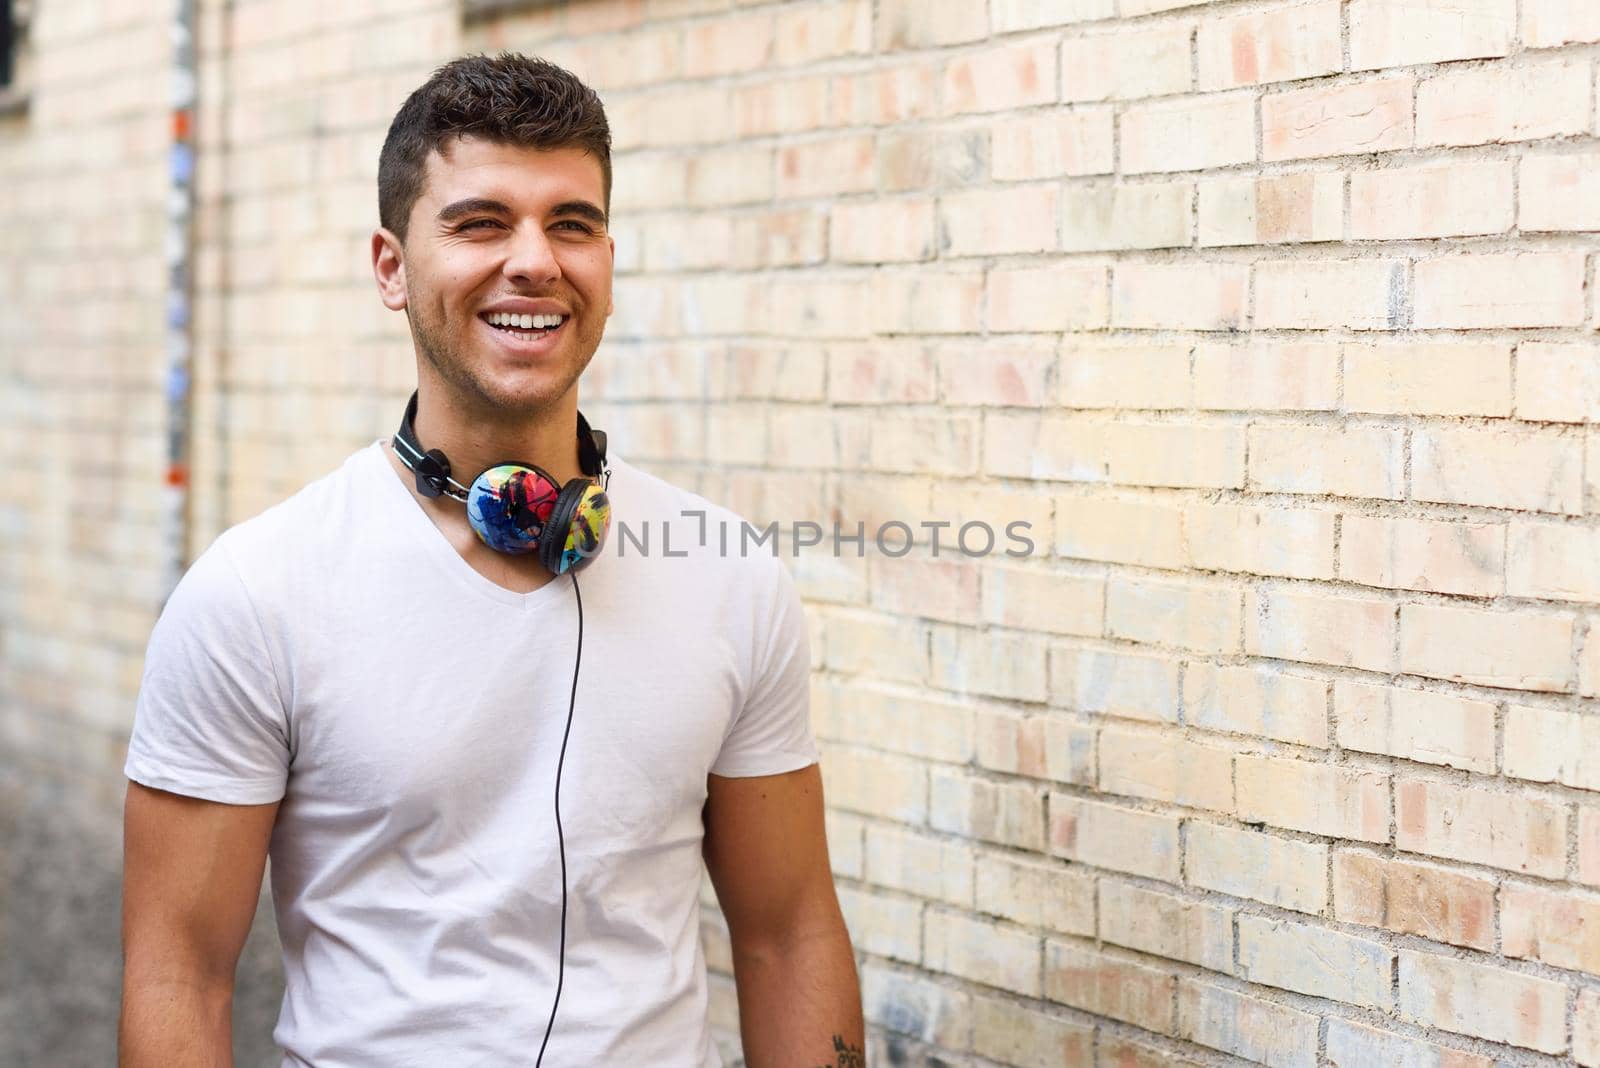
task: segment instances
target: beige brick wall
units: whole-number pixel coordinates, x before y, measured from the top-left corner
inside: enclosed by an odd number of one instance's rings
[[[630,457],[761,522],[804,520],[912,524],[918,543],[906,557],[813,554],[793,562],[812,613],[814,696],[840,896],[859,951],[874,1063],[1416,1065],[1600,1063],[1600,597],[1600,278],[1600,7],[1582,0],[585,0],[464,19],[460,0],[202,0],[192,552],[389,428],[414,372],[404,320],[375,301],[367,259],[378,149],[390,115],[433,65],[464,50],[522,49],[571,66],[605,96],[616,141],[617,309],[584,402]],[[31,111],[1,119],[0,325],[9,480],[0,489],[0,744],[33,774],[68,779],[104,808],[121,796],[120,759],[159,576],[166,13],[63,0],[38,4]],[[1028,558],[952,552],[955,529],[968,520],[1032,522]],[[724,1042],[738,1027],[725,936],[707,890],[707,951]],[[90,534],[73,484],[111,456],[110,508]],[[950,520],[937,559],[920,520]]]

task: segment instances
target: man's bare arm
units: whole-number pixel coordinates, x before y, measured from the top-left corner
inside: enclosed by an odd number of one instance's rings
[[[269,843],[279,804],[229,805],[156,790],[130,781],[125,804],[122,933],[124,959],[122,1001],[118,1035],[120,1068],[232,1068],[231,1017],[235,968],[256,910]]]
[[[748,1068],[858,1068],[863,1064],[864,1024],[854,956],[835,893],[825,837],[820,769],[814,764],[789,773],[743,778],[709,776],[704,850],[707,867],[729,927],[744,1051]]]

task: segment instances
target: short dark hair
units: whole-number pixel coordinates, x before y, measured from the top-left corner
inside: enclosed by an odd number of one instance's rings
[[[467,134],[502,144],[543,149],[578,147],[597,157],[601,168],[606,212],[609,216],[612,181],[609,126],[598,94],[570,72],[544,60],[508,51],[492,58],[482,54],[460,57],[439,67],[424,84],[410,94],[393,119],[380,153],[378,182],[379,222],[405,244],[409,215],[425,184],[425,161],[432,150],[448,157],[451,142]]]

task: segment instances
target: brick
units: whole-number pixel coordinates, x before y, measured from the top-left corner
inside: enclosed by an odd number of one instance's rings
[[[1504,750],[1504,770],[1508,776],[1540,782],[1552,782],[1587,790],[1600,789],[1600,752],[1594,747],[1600,739],[1600,718],[1563,709],[1509,704],[1506,714]]]
[[[1187,1040],[1255,1062],[1286,1068],[1310,1068],[1317,1063],[1318,1021],[1314,1015],[1238,992],[1187,978],[1178,983],[1178,1034]]]
[[[1049,41],[1025,41],[1020,43],[996,46],[952,60],[945,69],[942,82],[942,98],[946,115],[1003,111],[1053,102],[1057,99],[1057,70],[1055,44]]]
[[[1321,86],[1266,95],[1261,104],[1263,159],[1268,162],[1378,152],[1411,146],[1413,136],[1411,103],[1414,81],[1409,77],[1397,77],[1332,87]]]
[[[1402,1068],[1493,1068],[1494,1062],[1485,1057],[1399,1036],[1344,1019],[1330,1019],[1327,1034],[1327,1057],[1330,1068],[1360,1068],[1367,1065],[1393,1065]]]
[[[820,62],[832,58],[870,52],[872,45],[872,9],[868,0],[846,0],[840,3],[791,11],[778,10],[776,30],[776,58],[779,65],[788,66]]]
[[[1386,1011],[1392,1007],[1390,980],[1393,952],[1376,942],[1298,923],[1251,915],[1239,917],[1239,975],[1251,982]]]
[[[1513,595],[1546,599],[1588,602],[1600,602],[1600,562],[1593,554],[1600,546],[1600,533],[1583,528],[1556,524],[1515,521],[1510,525],[1507,576],[1507,592]]]
[[[1099,884],[1099,936],[1102,941],[1174,960],[1180,960],[1227,974],[1233,972],[1233,910],[1200,901],[1189,901],[1174,895],[1103,878]]]
[[[1549,48],[1571,43],[1600,41],[1600,9],[1584,4],[1576,4],[1568,0],[1524,0],[1522,8],[1522,39],[1526,48]]]
[[[1339,5],[1335,0],[1322,0],[1311,5],[1256,12],[1202,22],[1197,37],[1199,88],[1206,91],[1317,77],[1338,72],[1342,68],[1341,29]]]
[[[1241,755],[1235,758],[1235,785],[1238,817],[1245,822],[1266,824],[1330,837],[1377,842],[1389,840],[1389,779],[1387,775],[1303,761]]]
[[[1424,1025],[1553,1054],[1566,1050],[1565,1016],[1566,988],[1556,982],[1432,954],[1401,950],[1399,980],[1400,1010],[1406,1018]]]
[[[1332,578],[1333,567],[1334,518],[1331,513],[1309,509],[1266,508],[1220,504],[1192,504],[1183,512],[1191,566],[1204,569],[1301,578]]]
[[[1032,927],[1042,927],[1048,932],[1092,936],[1095,929],[1095,883],[1090,875],[1058,863],[1042,863],[985,852],[979,854],[976,881],[976,910]]]
[[[1040,407],[1053,403],[1057,390],[1057,356],[1055,343],[1029,338],[995,338],[974,343],[970,340],[939,345],[937,349],[939,396],[946,406]]]
[[[1235,588],[1201,583],[1189,579],[1170,581],[1114,576],[1108,579],[1105,636],[1208,653],[1223,653],[1237,651],[1242,598]]]
[[[840,907],[854,946],[867,952],[916,964],[922,957],[922,901],[876,894],[850,887],[839,887],[838,894]]]
[[[1183,678],[1183,699],[1187,723],[1210,730],[1266,737],[1321,748],[1327,744],[1326,681],[1287,673],[1277,666],[1221,666],[1203,663],[1189,663]]]
[[[871,332],[899,334],[977,333],[981,323],[984,283],[982,272],[972,271],[945,271],[936,273],[920,268],[907,273],[885,270],[873,273],[869,287],[856,284],[855,288],[866,293],[874,309]]]
[[[1333,857],[1334,916],[1341,922],[1377,927],[1455,945],[1487,951],[1493,950],[1496,881],[1439,866],[1386,858],[1349,850],[1338,850]]]
[[[1114,0],[992,0],[990,17],[992,32],[998,34],[1112,17],[1116,14]]]
[[[1244,643],[1247,654],[1385,672],[1394,671],[1395,606],[1390,602],[1315,592],[1262,588],[1247,593]]]
[[[1390,240],[1505,233],[1514,224],[1512,163],[1506,160],[1475,163],[1395,168],[1355,173],[1351,176],[1351,238],[1365,240]]]
[[[1563,808],[1537,799],[1469,787],[1422,780],[1395,783],[1397,847],[1406,851],[1554,878],[1560,877],[1566,869],[1566,814]]]
[[[1534,885],[1508,884],[1502,892],[1501,917],[1504,954],[1508,957],[1535,960],[1557,967],[1600,974],[1600,897],[1569,890],[1553,890]]]
[[[1418,328],[1485,329],[1506,327],[1577,326],[1584,322],[1585,257],[1580,253],[1558,252],[1447,256],[1420,261],[1415,266],[1415,315],[1413,325]]]
[[[1560,60],[1521,67],[1492,66],[1439,75],[1422,83],[1417,90],[1417,147],[1467,145],[1532,140],[1585,132],[1588,125],[1589,70],[1586,64]]]
[[[1048,112],[1028,112],[1024,117],[997,121],[991,130],[991,177],[998,181],[1013,181],[1110,173],[1113,169],[1114,116],[1111,107],[1082,107]]]
[[[1080,946],[1050,939],[1045,943],[1045,996],[1052,1000],[1153,1031],[1167,1033],[1173,1029],[1173,991],[1176,979],[1157,970],[1091,951]]]
[[[1472,428],[1423,428],[1412,434],[1412,498],[1425,501],[1480,505],[1493,508],[1583,514],[1582,453],[1580,441],[1549,431],[1508,431]]]
[[[1600,695],[1600,622],[1593,616],[1589,616],[1585,630],[1579,665],[1579,692],[1582,696],[1589,697]]]
[[[1069,415],[1019,416],[998,412],[986,417],[985,470],[990,474],[1081,482],[1113,482],[1125,485],[1238,487],[1243,481],[1243,436],[1241,428],[1159,423],[1135,423]]]
[[[868,342],[849,342],[826,346],[826,397],[833,404],[893,404],[936,402],[938,385],[934,352],[917,340],[880,340]]]
[[[935,686],[960,693],[975,693],[1021,700],[1044,701],[1046,697],[1046,653],[1043,641],[1031,635],[1011,635],[983,634],[965,629],[941,628],[933,635],[931,681]]]
[[[837,875],[858,879],[863,877],[865,863],[863,849],[864,821],[846,814],[829,812],[825,814],[825,830],[832,870]]]
[[[1058,239],[1058,195],[1055,186],[1027,186],[948,194],[941,198],[939,213],[940,246],[951,257],[1044,251],[1056,248]]]
[[[1101,793],[1144,798],[1184,805],[1192,808],[1229,811],[1233,810],[1232,757],[1226,749],[1194,743],[1174,734],[1135,733],[1107,728],[1100,735],[1098,788]]]
[[[1516,31],[1516,0],[1452,0],[1447,4],[1438,0],[1420,4],[1403,0],[1353,0],[1349,8],[1351,70],[1365,70],[1507,55]]]
[[[1262,262],[1256,266],[1256,292],[1254,324],[1258,329],[1328,329],[1381,330],[1396,329],[1404,325],[1406,306],[1406,264],[1397,261],[1375,260],[1299,261]]]
[[[1020,929],[936,908],[929,908],[925,918],[924,965],[929,969],[1032,997],[1040,997],[1040,938]]]
[[[870,452],[868,458],[857,458],[857,462],[876,470],[937,474],[965,474],[973,472],[976,466],[977,426],[975,418],[952,414],[940,417],[892,414],[873,419],[870,429]]]
[[[1080,714],[1135,719],[1150,722],[1176,722],[1178,717],[1178,692],[1179,662],[1173,659],[1059,644],[1051,649],[1050,669],[1053,704],[1067,707]]]
[[[1108,1032],[1102,1034],[1099,1044],[1100,1058],[1097,1064],[1104,1068],[1201,1068],[1201,1062],[1175,1053],[1166,1046],[1113,1036]]]
[[[985,570],[982,610],[983,620],[1005,626],[1056,634],[1099,635],[1103,628],[1103,577],[1043,568],[1038,565],[993,565]]]
[[[977,765],[982,768],[1069,784],[1091,784],[1094,777],[1094,734],[1092,729],[1052,715],[1021,716],[1005,711],[982,711],[978,717]]]
[[[910,758],[886,755],[849,747],[827,744],[822,747],[821,768],[830,805],[843,810],[881,816],[915,824],[922,823],[927,815],[927,776],[922,762]]]
[[[874,188],[875,146],[871,136],[845,135],[790,145],[778,150],[776,195],[781,199],[830,196],[870,191]]]
[[[989,272],[987,285],[989,329],[996,331],[1050,332],[1101,328],[1108,322],[1110,287],[1106,267],[1069,264],[1052,264],[1011,268],[995,268]]]
[[[1004,517],[1007,530],[1007,552],[1014,550],[1030,557],[1047,552],[1054,539],[1053,503],[1047,495],[985,483],[963,482],[941,480],[932,484],[933,513],[938,517],[948,516],[953,521],[976,515]],[[931,511],[923,504],[914,509],[916,515]]]
[[[1110,32],[1068,38],[1062,42],[1062,75],[1061,98],[1064,103],[1129,99],[1186,92],[1191,86],[1190,40],[1192,30],[1187,25],[1175,24],[1142,29],[1129,27]]]
[[[1400,670],[1406,673],[1500,688],[1569,692],[1573,684],[1571,665],[1573,618],[1567,614],[1540,614],[1498,611],[1432,604],[1404,604],[1400,611]]]
[[[1578,992],[1573,1021],[1573,1055],[1578,1064],[1590,1068],[1600,1064],[1600,992],[1588,989],[1583,989]]]
[[[1495,704],[1450,694],[1373,685],[1340,679],[1333,685],[1338,744],[1343,748],[1388,755],[1403,759],[1492,774],[1495,769]]]
[[[1143,498],[1110,498],[1076,494],[1055,498],[1062,519],[1056,526],[1055,555],[1078,559],[1132,564],[1176,570],[1183,566],[1181,510],[1174,506]]]
[[[1179,870],[1179,820],[1117,805],[1082,799],[1053,791],[1048,798],[1050,817],[1050,853],[1083,864],[1171,882],[1177,881]],[[1137,849],[1128,849],[1128,842],[1140,843]]]
[[[1519,227],[1525,231],[1600,231],[1600,152],[1581,155],[1527,155],[1521,161]]]
[[[974,1052],[998,1062],[1023,1068],[1053,1068],[1065,1064],[1088,1064],[1093,1058],[1094,1027],[1014,1003],[980,996],[974,1003],[972,1046]]]
[[[924,63],[909,63],[823,79],[831,84],[828,115],[832,126],[878,126],[931,117],[936,113],[937,72]]]
[[[935,127],[884,132],[879,138],[878,159],[878,183],[882,192],[896,192],[933,187],[966,187],[979,180],[989,169],[987,141],[981,130],[946,129]]]
[[[1506,531],[1504,524],[1460,522],[1346,514],[1342,518],[1340,577],[1366,585],[1485,597],[1497,595],[1504,589]]]
[[[1261,339],[1238,345],[1203,343],[1194,348],[1195,406],[1204,409],[1249,410],[1332,410],[1337,406],[1340,345],[1333,342],[1284,342]]]
[[[775,21],[771,12],[754,12],[693,23],[686,31],[684,57],[684,74],[690,78],[706,78],[760,69],[771,64],[774,54]]]
[[[930,770],[930,799],[929,824],[933,829],[956,833],[996,843],[1042,852],[1045,842],[1042,788],[1028,783],[995,783],[936,766]]]
[[[1198,218],[1198,242],[1201,247],[1336,241],[1342,239],[1344,224],[1344,176],[1337,172],[1308,172],[1274,176],[1215,179],[1199,183]]]
[[[1242,326],[1249,268],[1241,264],[1148,264],[1120,263],[1115,267],[1111,326],[1130,329],[1235,330]]]
[[[1577,877],[1580,882],[1600,886],[1600,810],[1593,807],[1580,805],[1578,809],[1578,860]]]
[[[931,200],[916,199],[899,201],[875,201],[864,203],[841,203],[831,210],[829,249],[832,260],[850,263],[870,263],[925,260],[934,256],[934,206]]]
[[[1517,348],[1516,414],[1519,419],[1573,423],[1600,422],[1600,345],[1525,342]]]
[[[1068,252],[1186,247],[1190,244],[1191,208],[1194,187],[1188,183],[1118,183],[1096,186],[1069,186],[1062,196],[1062,250]]]
[[[864,856],[866,879],[876,885],[969,908],[973,903],[975,859],[971,844],[936,837],[911,829],[868,823],[865,828]]]
[[[875,678],[909,682],[922,682],[927,678],[928,664],[926,626],[907,626],[905,621],[886,619],[877,614],[865,615],[830,612],[826,617],[830,638],[825,655],[825,664],[831,670],[854,676],[868,671]]]
[[[931,10],[917,0],[880,0],[877,21],[877,48],[883,51],[936,47],[978,40],[987,34],[988,28],[984,10],[961,5]]]
[[[839,722],[840,740],[891,752],[957,763],[966,763],[974,754],[974,710],[965,704],[884,688],[869,688],[857,680],[850,685],[842,685],[832,694],[833,718]]]
[[[972,996],[941,983],[887,968],[869,960],[862,964],[860,974],[861,991],[866,1019],[889,1030],[943,1046],[954,1048],[965,1044],[973,1026]]]
[[[731,266],[737,268],[756,268],[820,263],[824,260],[827,229],[826,210],[820,207],[738,214],[732,221]]]
[[[1381,343],[1372,345],[1348,345],[1345,351],[1345,408],[1350,411],[1416,415],[1460,415],[1509,416],[1511,409],[1511,352],[1507,345]]]
[[[1060,348],[1059,403],[1067,408],[1178,409],[1190,406],[1189,361],[1191,346],[1185,343],[1115,342],[1069,336]]]
[[[1265,491],[1397,500],[1403,496],[1404,432],[1388,427],[1332,426],[1307,426],[1255,424],[1249,428],[1249,478],[1256,487]],[[1318,463],[1310,466],[1303,461],[1306,456],[1317,456]]]
[[[1122,169],[1125,174],[1206,170],[1255,160],[1255,122],[1253,94],[1242,92],[1185,99],[1128,105],[1119,118]]]

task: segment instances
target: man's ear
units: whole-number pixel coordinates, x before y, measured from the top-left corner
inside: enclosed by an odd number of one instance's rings
[[[391,310],[401,310],[407,308],[407,297],[402,245],[392,232],[380,227],[374,231],[371,240],[371,250],[374,275],[383,304]]]

